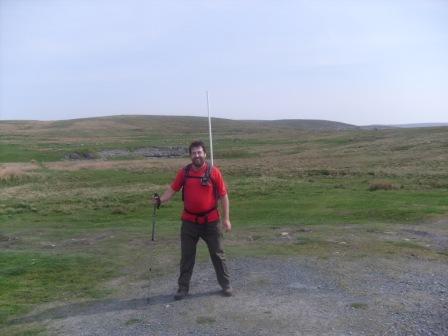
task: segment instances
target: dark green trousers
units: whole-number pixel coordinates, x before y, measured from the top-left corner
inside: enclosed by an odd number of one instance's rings
[[[180,274],[178,281],[179,288],[184,289],[188,291],[196,257],[196,248],[199,238],[201,238],[206,242],[209,252],[216,274],[219,285],[224,289],[230,287],[230,278],[222,245],[222,235],[217,222],[213,222],[206,224],[199,224],[183,221],[181,231],[181,251]]]

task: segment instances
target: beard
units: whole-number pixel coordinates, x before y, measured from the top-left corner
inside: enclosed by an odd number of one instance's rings
[[[195,167],[199,168],[204,164],[205,160],[205,158],[197,157],[199,158],[195,158],[192,160]]]

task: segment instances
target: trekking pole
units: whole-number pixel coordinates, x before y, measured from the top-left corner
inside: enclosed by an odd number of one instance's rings
[[[156,199],[156,203],[154,204],[152,220],[152,226],[151,241],[155,241],[155,236],[156,216],[156,211],[160,206],[161,202],[160,197],[157,193],[154,193],[154,199]],[[154,246],[150,246],[150,252],[151,250],[150,258],[149,275],[148,292],[148,296],[146,300],[148,302],[150,301],[151,293],[152,277],[151,279],[152,268],[154,261],[155,253],[154,249],[155,247]],[[149,244],[152,245],[154,244]]]
[[[159,197],[158,193],[154,193],[154,198],[156,199],[156,203],[154,205],[152,220],[152,231],[151,240],[154,241],[155,239],[155,234],[156,216],[156,210],[159,209],[161,203],[160,196]]]

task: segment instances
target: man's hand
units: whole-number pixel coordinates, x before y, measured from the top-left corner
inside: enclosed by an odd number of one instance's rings
[[[152,204],[156,206],[158,207],[156,208],[159,208],[161,204],[161,200],[160,196],[156,193],[155,193],[152,199]]]
[[[174,195],[176,193],[169,185],[161,197],[156,192],[153,197],[150,201],[153,205],[157,205],[158,208],[161,204],[164,204],[168,202]]]
[[[226,232],[230,232],[232,228],[232,226],[230,220],[226,219],[222,221],[222,225],[224,229]]]
[[[227,193],[220,198],[222,211],[222,225],[225,231],[227,232],[231,231],[232,226],[229,218],[229,201]]]

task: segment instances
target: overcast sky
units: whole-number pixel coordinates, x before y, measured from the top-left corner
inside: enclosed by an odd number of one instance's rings
[[[271,0],[236,1],[164,0],[0,0],[0,119],[27,119],[50,120],[121,114],[207,115],[205,91],[209,90],[211,113],[216,117],[235,119],[324,119],[360,125],[429,122],[448,122],[448,0],[297,0],[293,1]]]

